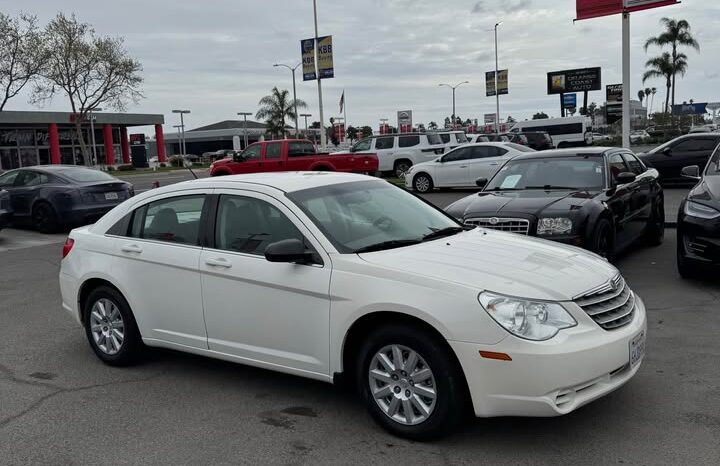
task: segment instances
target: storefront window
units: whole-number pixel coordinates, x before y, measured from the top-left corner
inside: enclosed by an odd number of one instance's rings
[[[38,156],[37,151],[35,147],[24,147],[19,149],[20,158],[21,166],[25,167],[29,166],[33,166],[38,164]]]
[[[0,148],[0,163],[2,170],[8,170],[12,169],[19,168],[18,150],[14,148]]]
[[[17,130],[0,130],[0,146],[17,146]]]
[[[75,158],[75,164],[78,165],[85,165],[85,159],[83,155],[82,149],[80,147],[76,147],[74,148]],[[90,153],[90,157],[92,157],[92,148],[88,146],[88,150]]]
[[[61,145],[71,145],[73,141],[74,137],[74,134],[75,130],[70,128],[59,129],[59,140]]]
[[[49,132],[48,130],[44,130],[40,129],[42,130],[36,130],[35,133],[35,140],[37,145],[42,146],[49,146]]]
[[[70,165],[74,164],[73,149],[72,147],[62,147],[60,148],[61,158],[61,163],[64,164]]]
[[[115,162],[115,164],[121,164],[123,163],[121,149],[119,145],[115,145],[117,146],[114,146]]]
[[[50,164],[50,153],[49,148],[39,148],[38,150],[39,160],[39,164],[42,165],[46,165]]]
[[[17,134],[18,146],[35,146],[35,137],[34,130],[18,130]]]

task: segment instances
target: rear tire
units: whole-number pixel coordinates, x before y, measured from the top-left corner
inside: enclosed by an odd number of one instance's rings
[[[402,160],[397,160],[394,165],[394,172],[396,177],[401,178],[406,174],[412,166],[412,162],[403,158]]]
[[[372,331],[360,348],[356,376],[362,397],[370,414],[379,425],[394,435],[415,440],[427,440],[440,437],[451,432],[464,417],[467,406],[467,392],[463,373],[449,349],[433,335],[421,328],[400,324],[390,324]]]
[[[59,228],[59,224],[57,215],[53,207],[47,202],[42,201],[37,203],[36,203],[32,210],[32,221],[33,225],[39,232],[47,234],[57,232]]]
[[[143,347],[141,336],[135,320],[127,301],[116,289],[106,286],[101,286],[90,292],[84,304],[84,324],[86,335],[91,347],[100,360],[109,365],[116,366],[127,366],[136,362]]]
[[[426,193],[432,191],[434,185],[432,178],[428,174],[424,173],[418,173],[413,179],[413,190],[419,193]]]

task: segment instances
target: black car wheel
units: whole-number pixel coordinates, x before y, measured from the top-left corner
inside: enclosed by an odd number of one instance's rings
[[[662,198],[659,198],[653,207],[653,211],[648,221],[645,233],[645,240],[649,246],[658,246],[662,244],[664,239],[665,225],[665,218],[664,203]]]
[[[35,228],[42,233],[53,233],[57,231],[59,227],[58,219],[54,209],[49,203],[43,202],[39,202],[33,207],[32,214],[32,221]]]
[[[413,180],[413,189],[420,193],[425,193],[431,191],[433,188],[433,183],[432,178],[428,175],[424,173],[420,173],[415,176]]]
[[[405,159],[396,161],[394,166],[394,170],[396,177],[402,178],[409,170],[413,163]]]
[[[615,236],[611,224],[608,220],[603,218],[598,221],[592,239],[592,251],[600,255],[610,261],[614,258],[614,250]]]

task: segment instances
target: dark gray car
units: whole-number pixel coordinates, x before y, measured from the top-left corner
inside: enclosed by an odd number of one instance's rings
[[[0,230],[6,227],[11,219],[12,215],[12,211],[10,197],[9,193],[5,190],[0,189]]]
[[[48,233],[56,231],[62,227],[69,227],[92,223],[117,205],[135,194],[132,185],[101,171],[83,167],[59,165],[50,165],[24,168],[12,170],[0,175],[0,188],[9,192],[14,223],[29,223],[42,232]]]

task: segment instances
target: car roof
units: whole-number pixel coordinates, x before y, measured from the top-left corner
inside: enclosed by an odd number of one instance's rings
[[[385,182],[378,178],[359,174],[336,172],[310,171],[299,172],[268,172],[222,176],[205,178],[178,183],[168,187],[177,186],[187,189],[191,183],[199,187],[210,187],[222,183],[237,183],[239,188],[248,187],[243,185],[260,185],[286,192],[292,192],[312,188],[332,185],[356,181],[370,181]]]
[[[523,153],[512,160],[527,159],[554,158],[572,156],[595,155],[602,155],[625,150],[621,148],[603,147],[581,147],[577,148],[557,149]]]

